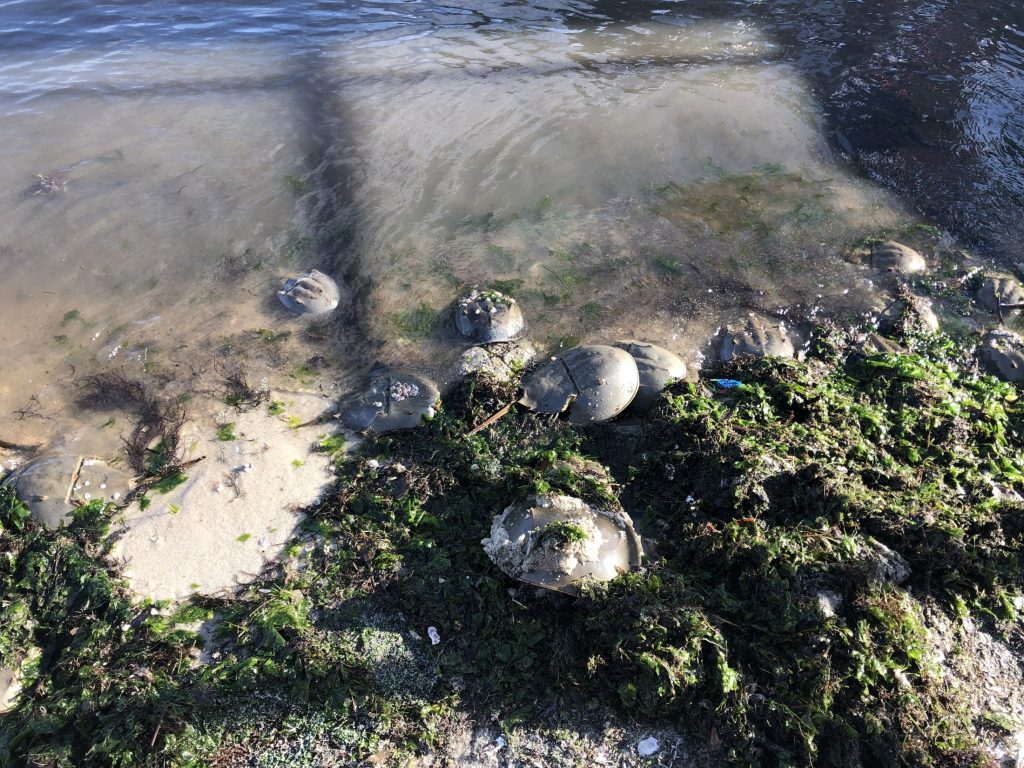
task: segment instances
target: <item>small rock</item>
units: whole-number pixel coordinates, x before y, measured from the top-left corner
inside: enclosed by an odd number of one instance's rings
[[[911,576],[910,566],[902,556],[877,540],[871,540],[870,549],[866,554],[865,561],[873,578],[882,583],[902,584]]]
[[[436,627],[431,626],[427,628],[427,633],[431,641],[431,645],[436,645],[441,642],[441,638],[439,633]]]

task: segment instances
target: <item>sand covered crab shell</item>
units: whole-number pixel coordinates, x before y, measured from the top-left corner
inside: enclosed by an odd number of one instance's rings
[[[676,355],[668,350],[653,344],[632,340],[617,343],[613,346],[623,349],[633,357],[638,369],[639,377],[639,390],[632,403],[632,408],[643,410],[653,406],[662,390],[671,383],[684,379],[687,371],[685,363]]]
[[[927,263],[923,256],[915,250],[895,241],[887,241],[872,246],[870,259],[872,268],[881,272],[899,274],[913,274],[922,272],[927,269]]]
[[[354,394],[342,402],[339,413],[340,420],[349,428],[359,431],[367,430],[378,434],[419,426],[424,419],[431,420],[435,414],[440,394],[436,384],[413,372],[389,369],[383,366],[375,366],[370,372],[368,385],[364,391]]]
[[[977,300],[991,312],[1001,314],[1005,317],[1014,317],[1020,313],[1020,309],[1011,308],[1001,309],[1001,306],[1019,304],[1024,303],[1024,290],[1014,277],[1004,274],[990,274],[984,278],[976,294]]]
[[[511,341],[522,337],[526,331],[526,323],[520,307],[515,299],[498,291],[475,289],[457,303],[455,309],[455,325],[460,334],[478,343],[483,344]]]
[[[795,356],[795,348],[782,322],[772,325],[766,324],[755,318],[751,317],[743,330],[735,331],[727,328],[723,335],[719,354],[721,362],[727,363],[739,357],[749,356],[762,357],[780,357],[791,358]]]
[[[899,328],[923,330],[928,333],[937,333],[940,328],[940,322],[929,299],[909,293],[905,293],[893,301],[879,313],[878,322],[878,328],[885,333],[889,333]]]
[[[876,332],[872,332],[865,337],[860,343],[856,345],[856,351],[863,355],[867,356],[881,354],[907,354],[907,350],[895,340],[886,337]]]
[[[1005,381],[1016,383],[1024,381],[1024,342],[1018,334],[1002,329],[998,329],[990,332],[984,337],[976,352],[978,358],[988,370]]]
[[[562,356],[530,373],[523,382],[523,394],[519,402],[531,410],[547,414],[567,413],[567,421],[576,424],[589,424],[614,418],[627,408],[636,396],[640,385],[639,373],[635,359],[625,350],[605,345],[585,345],[571,349]]]
[[[481,542],[490,559],[507,575],[533,585],[568,594],[578,594],[578,582],[584,579],[606,581],[639,565],[642,557],[642,545],[629,516],[623,512],[596,507],[574,497],[561,495],[539,495],[518,504],[513,504],[493,519],[490,535]]]
[[[277,295],[282,304],[290,311],[301,314],[320,315],[334,310],[340,302],[340,292],[337,284],[332,278],[318,270],[314,269],[304,275],[287,279]]]
[[[454,370],[456,378],[464,378],[471,375],[484,374],[500,382],[507,382],[516,377],[516,371],[521,370],[537,356],[537,350],[528,339],[506,343],[471,347],[464,352],[456,362]]]
[[[101,499],[115,504],[122,503],[134,486],[131,475],[109,465],[100,459],[69,453],[49,453],[37,457],[26,463],[4,480],[4,484],[12,487],[20,500],[28,507],[34,519],[51,528],[55,528],[68,518],[78,505]]]

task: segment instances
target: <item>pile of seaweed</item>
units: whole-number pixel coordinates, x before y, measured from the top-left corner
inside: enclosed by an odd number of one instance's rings
[[[637,721],[673,725],[708,747],[712,764],[873,766],[988,765],[987,736],[1021,729],[1021,724],[984,709],[947,681],[929,640],[934,617],[977,625],[1012,648],[1023,646],[1021,585],[1024,581],[1024,414],[1015,387],[978,373],[949,337],[932,336],[911,354],[858,355],[842,332],[822,327],[806,361],[751,358],[714,373],[731,388],[707,380],[673,385],[656,410],[635,420],[585,428],[518,410],[473,436],[470,429],[514,397],[514,387],[481,378],[466,380],[431,424],[365,444],[358,455],[338,462],[337,492],[314,509],[283,560],[235,597],[194,599],[174,608],[133,602],[105,551],[106,508],[86,505],[67,528],[51,532],[34,524],[7,490],[0,499],[0,667],[22,667],[24,690],[13,711],[0,717],[0,763],[40,765],[252,765],[283,732],[303,732],[350,759],[399,764],[435,752],[459,710],[497,718],[506,730],[518,724],[606,716],[609,709]],[[498,572],[480,547],[495,514],[528,494],[551,491],[624,506],[653,547],[645,566],[574,598],[519,585]],[[400,650],[385,661],[371,653],[366,615],[401,617]],[[590,460],[609,466],[611,482],[586,469]],[[442,641],[432,646],[424,630],[436,626]]]

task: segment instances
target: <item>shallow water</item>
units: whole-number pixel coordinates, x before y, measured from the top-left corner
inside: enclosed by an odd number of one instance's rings
[[[1021,12],[1009,4],[889,3],[875,10],[804,2],[744,3],[291,3],[287,10],[255,4],[106,3],[0,2],[0,180],[0,437],[31,442],[57,440],[82,422],[106,422],[75,407],[75,379],[99,368],[124,365],[178,391],[217,387],[217,379],[241,366],[252,381],[338,393],[376,359],[421,367],[444,380],[461,346],[449,329],[447,309],[465,286],[502,281],[521,301],[541,347],[634,337],[661,343],[697,363],[716,327],[750,312],[823,311],[850,318],[879,300],[879,285],[847,252],[864,235],[912,229],[920,210],[993,259],[1017,261],[1024,187],[1020,139]],[[314,266],[339,278],[349,298],[329,320],[309,322],[290,317],[272,298],[283,277]],[[66,169],[66,192],[35,195],[35,175]]]

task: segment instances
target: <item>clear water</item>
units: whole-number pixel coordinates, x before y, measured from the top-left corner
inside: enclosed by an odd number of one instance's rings
[[[666,345],[695,363],[717,326],[755,310],[859,314],[878,298],[878,287],[847,252],[858,237],[911,226],[921,214],[989,257],[1009,264],[1021,259],[1023,11],[1012,3],[890,2],[869,5],[803,2],[288,3],[0,2],[0,413],[0,439],[50,442],[94,417],[75,408],[75,378],[99,369],[122,366],[180,391],[214,391],[224,373],[242,367],[252,381],[340,392],[374,360],[424,368],[443,381],[464,345],[451,335],[446,310],[465,286],[499,281],[515,289],[541,347],[635,336]],[[349,300],[328,321],[299,321],[276,304],[272,294],[286,276],[313,266],[338,277]],[[64,193],[37,195],[37,177],[58,171],[67,178]]]

